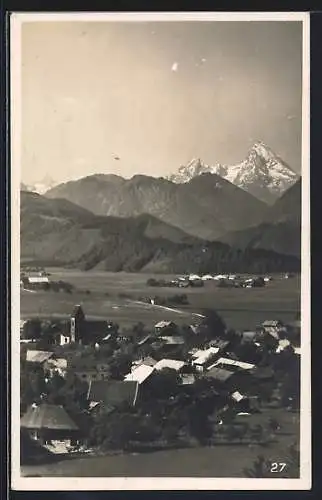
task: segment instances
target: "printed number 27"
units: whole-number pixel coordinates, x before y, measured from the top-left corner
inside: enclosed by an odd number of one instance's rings
[[[273,463],[272,462],[270,471],[273,473],[278,473],[282,472],[285,468],[287,464],[286,463],[278,462],[277,463]]]

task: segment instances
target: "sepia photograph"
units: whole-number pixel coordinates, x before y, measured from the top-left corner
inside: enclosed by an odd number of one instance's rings
[[[311,489],[309,126],[309,15],[305,13],[55,13],[11,13],[10,25],[11,207],[11,318],[12,488],[19,490],[101,490],[142,489],[150,490]]]

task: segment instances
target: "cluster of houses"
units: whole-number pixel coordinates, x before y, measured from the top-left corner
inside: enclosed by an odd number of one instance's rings
[[[189,287],[200,287],[204,286],[205,282],[209,282],[211,281],[216,282],[220,286],[243,288],[262,287],[272,280],[272,276],[259,276],[243,277],[233,274],[205,274],[203,275],[191,274],[189,275],[181,276],[169,281],[163,279],[159,280],[154,279],[150,279],[146,282],[149,286],[172,287],[186,288]]]
[[[247,409],[250,401],[249,387],[256,387],[260,381],[272,379],[274,375],[268,367],[263,368],[253,363],[239,360],[231,347],[231,340],[214,337],[201,345],[198,341],[199,325],[191,325],[191,332],[196,340],[189,344],[180,359],[174,359],[169,355],[175,347],[185,346],[186,339],[176,324],[170,321],[159,321],[149,334],[144,333],[136,340],[136,350],[132,360],[132,365],[122,380],[111,379],[110,363],[93,358],[90,362],[84,357],[57,355],[49,344],[48,350],[38,350],[27,348],[25,361],[31,365],[41,367],[48,378],[57,373],[64,378],[70,371],[88,385],[87,399],[89,411],[96,411],[100,408],[111,410],[124,403],[134,406],[143,398],[152,376],[166,369],[174,371],[177,375],[179,386],[186,390],[193,386],[197,379],[204,378],[212,381],[218,389],[228,394],[234,404]],[[60,452],[73,448],[79,442],[80,436],[78,427],[62,407],[48,404],[45,401],[39,405],[32,405],[21,419],[21,428],[33,439],[40,440],[53,451]],[[114,325],[106,321],[96,321],[86,318],[81,306],[77,305],[65,325],[65,330],[53,333],[54,343],[61,345],[77,343],[82,344],[91,344],[99,349],[101,345],[112,340],[120,343],[125,340]],[[241,341],[253,343],[258,346],[264,346],[272,338],[276,354],[292,345],[295,353],[300,356],[300,348],[293,345],[286,335],[288,328],[292,329],[292,339],[300,336],[300,321],[295,322],[287,327],[277,320],[267,320],[255,331],[240,332]],[[145,355],[141,347],[149,343],[158,353],[157,360],[151,355]]]

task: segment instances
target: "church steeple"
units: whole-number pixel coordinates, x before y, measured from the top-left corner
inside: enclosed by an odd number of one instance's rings
[[[85,317],[85,315],[81,306],[80,305],[76,305],[72,313],[70,323],[70,333],[71,341],[72,343],[81,341],[82,339],[82,335],[84,327]]]

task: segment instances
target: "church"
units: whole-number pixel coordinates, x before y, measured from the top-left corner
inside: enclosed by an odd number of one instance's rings
[[[106,320],[99,320],[86,318],[85,314],[81,305],[75,305],[73,311],[69,320],[67,320],[62,329],[58,334],[56,338],[56,344],[63,345],[71,343],[76,343],[84,345],[94,344],[102,341],[105,337],[114,333],[117,334],[117,326]]]

